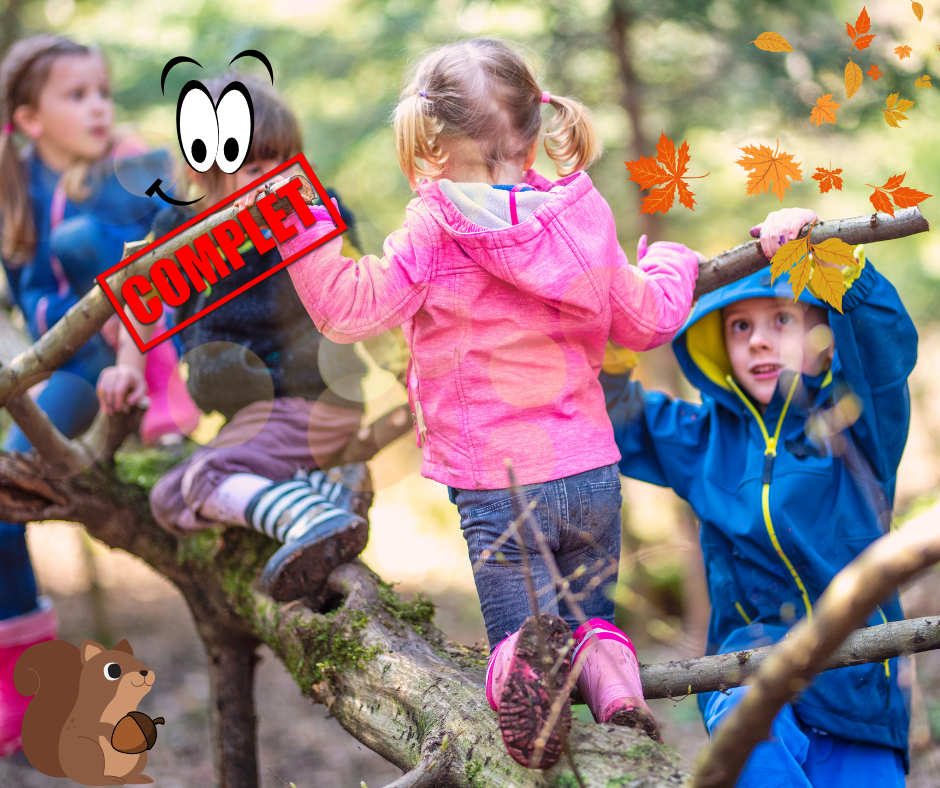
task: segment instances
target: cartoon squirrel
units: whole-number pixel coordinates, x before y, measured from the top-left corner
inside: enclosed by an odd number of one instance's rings
[[[153,779],[141,773],[147,764],[147,751],[128,753],[119,751],[111,745],[115,726],[132,711],[151,688],[156,675],[135,657],[127,640],[123,640],[110,650],[92,640],[84,640],[80,649],[66,641],[48,641],[37,644],[25,651],[15,666],[14,685],[21,695],[35,695],[25,713],[22,729],[22,744],[27,760],[39,771],[49,776],[67,777],[78,783],[95,786],[152,783]],[[136,712],[134,719],[147,716]]]

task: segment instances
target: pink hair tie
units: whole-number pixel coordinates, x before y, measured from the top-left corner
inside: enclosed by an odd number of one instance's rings
[[[541,99],[541,103],[550,103],[551,99],[551,94],[548,90],[542,92]]]
[[[12,135],[15,130],[13,123],[8,122],[3,125],[2,130],[4,134]]]

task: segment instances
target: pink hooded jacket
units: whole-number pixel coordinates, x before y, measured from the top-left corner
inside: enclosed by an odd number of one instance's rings
[[[408,207],[403,227],[386,238],[383,258],[367,255],[357,261],[341,256],[342,237],[337,237],[287,267],[301,299],[320,331],[334,342],[349,343],[373,337],[401,324],[412,355],[408,390],[423,452],[422,475],[464,490],[508,488],[505,458],[511,458],[521,484],[541,483],[605,466],[620,460],[598,376],[607,339],[637,351],[667,343],[682,326],[691,306],[698,269],[697,256],[680,244],[653,244],[638,266],[631,266],[618,242],[612,212],[585,172],[578,172],[553,184],[529,169],[524,184],[535,190],[510,193],[484,184],[455,184],[446,180],[422,183]],[[323,235],[333,227],[321,207],[316,223],[305,229],[294,214],[290,218],[299,233],[279,247],[284,258]]]

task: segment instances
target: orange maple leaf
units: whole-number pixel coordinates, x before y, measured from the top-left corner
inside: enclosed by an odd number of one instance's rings
[[[709,173],[702,176],[685,176],[690,158],[688,142],[684,141],[677,152],[673,142],[663,131],[657,146],[657,156],[642,158],[624,163],[631,174],[629,179],[637,183],[641,189],[651,189],[650,193],[643,201],[640,214],[659,211],[664,214],[672,208],[677,190],[679,197],[679,203],[694,211],[695,197],[684,180],[706,177]],[[660,184],[666,184],[660,188],[652,188]]]
[[[899,57],[899,59],[909,58],[912,51],[912,47],[905,45],[895,47],[894,51]]]
[[[735,162],[749,172],[746,194],[751,195],[767,192],[773,182],[773,189],[782,203],[786,188],[792,188],[792,182],[802,181],[802,173],[800,163],[794,162],[791,154],[779,152],[779,139],[776,150],[772,151],[769,147],[761,145],[755,146],[750,145],[740,148],[746,155]]]
[[[870,68],[867,73],[871,77],[874,82],[883,75],[879,68],[876,64],[872,64]]]
[[[817,99],[816,103],[811,110],[811,120],[818,126],[824,122],[832,124],[836,124],[836,110],[841,106],[832,100],[832,94],[825,94]]]
[[[867,48],[871,43],[876,34],[866,35],[862,35],[869,31],[870,27],[870,19],[864,6],[854,27],[850,24],[846,22],[847,34],[853,42],[850,48],[854,47],[860,50]]]
[[[816,173],[811,177],[819,182],[820,193],[825,193],[834,188],[838,191],[842,191],[843,180],[840,176],[842,172],[842,168],[834,169],[828,169],[817,167]]]
[[[876,210],[894,216],[894,210],[891,203],[891,197],[898,208],[905,208],[915,206],[932,195],[924,193],[909,187],[902,187],[901,184],[906,176],[906,172],[900,175],[890,177],[883,187],[877,187],[871,184],[865,184],[876,190],[869,198]]]

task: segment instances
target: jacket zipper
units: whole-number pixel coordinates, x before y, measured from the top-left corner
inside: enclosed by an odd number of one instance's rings
[[[777,423],[774,435],[771,439],[760,414],[751,402],[743,393],[729,374],[727,381],[754,416],[765,440],[765,462],[762,481],[762,509],[765,526],[776,552],[789,571],[802,595],[808,621],[812,622],[812,606],[804,584],[792,563],[785,554],[778,540],[774,529],[769,506],[769,493],[776,450],[784,419],[796,389],[800,377],[795,375]],[[747,617],[739,603],[735,601],[735,607],[749,625],[752,621]],[[890,680],[890,671],[889,660],[884,660],[885,675]],[[879,605],[878,611],[884,622],[888,623],[885,615]]]
[[[778,420],[774,435],[770,436],[759,412],[729,375],[727,381],[755,418],[765,440],[765,459],[762,480],[762,510],[765,527],[774,549],[789,572],[802,596],[808,621],[812,621],[812,605],[805,586],[794,566],[783,550],[775,531],[771,515],[769,502],[770,488],[773,476],[773,466],[782,426],[799,381],[798,374],[794,377]]]

